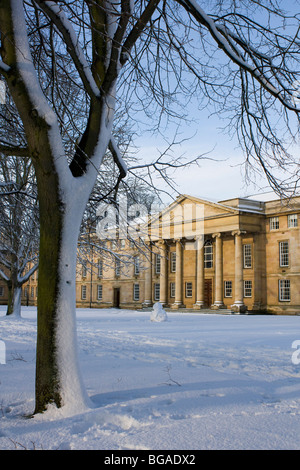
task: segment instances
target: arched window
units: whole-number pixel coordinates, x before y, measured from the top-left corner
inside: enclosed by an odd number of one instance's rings
[[[212,268],[213,266],[213,245],[211,240],[207,240],[204,245],[204,267],[207,268]]]

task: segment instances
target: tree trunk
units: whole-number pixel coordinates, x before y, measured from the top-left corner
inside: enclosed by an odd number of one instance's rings
[[[66,406],[70,409],[78,411],[86,406],[88,401],[82,386],[77,360],[76,321],[76,267],[78,235],[85,205],[84,198],[79,202],[74,194],[67,201],[63,201],[65,195],[58,187],[54,171],[50,174],[38,177],[38,185],[43,189],[39,191],[40,211],[40,238],[39,261],[38,308],[37,356],[36,371],[36,400],[35,413],[44,412],[51,403],[59,407]]]
[[[18,283],[10,282],[8,284],[8,302],[6,315],[10,315],[14,314],[16,316],[20,317],[21,315],[21,301],[22,287]]]

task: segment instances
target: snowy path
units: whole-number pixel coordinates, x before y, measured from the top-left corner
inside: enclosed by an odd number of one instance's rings
[[[299,316],[247,316],[169,312],[167,322],[151,323],[149,312],[78,309],[78,336],[80,364],[86,388],[94,406],[84,413],[66,417],[54,409],[46,416],[25,419],[24,415],[32,413],[34,405],[35,342],[36,321],[34,308],[24,308],[22,320],[11,320],[0,316],[0,338],[6,345],[6,364],[0,364],[0,449],[143,449],[157,450],[214,449],[300,449],[300,365],[292,363],[292,342],[300,339]],[[4,315],[4,307],[0,307],[0,315]]]

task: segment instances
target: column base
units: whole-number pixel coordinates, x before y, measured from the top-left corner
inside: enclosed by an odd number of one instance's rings
[[[247,307],[246,306],[243,302],[239,301],[237,301],[230,307],[232,311],[238,314],[241,313],[245,313],[247,311]]]
[[[223,303],[222,301],[216,301],[215,303],[211,305],[211,309],[213,310],[226,309],[226,307]]]
[[[204,301],[198,301],[193,305],[193,309],[197,310],[201,310],[201,309],[205,308],[205,306]]]
[[[171,310],[172,309],[176,309],[185,308],[185,305],[180,302],[174,302],[174,303],[170,305]]]

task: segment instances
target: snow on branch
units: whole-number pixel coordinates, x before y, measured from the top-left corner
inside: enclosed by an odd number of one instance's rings
[[[9,282],[9,278],[8,277],[4,272],[4,271],[0,269],[0,278],[6,282]]]
[[[10,70],[10,67],[2,61],[0,61],[0,74],[6,75]]]
[[[119,149],[113,136],[112,135],[109,145],[109,149],[111,152],[113,156],[114,160],[118,167],[120,172],[120,178],[124,178],[126,176],[127,172],[127,167],[122,157]]]
[[[62,35],[77,70],[87,91],[91,97],[100,97],[100,92],[95,80],[94,80],[90,66],[79,43],[78,36],[77,36],[71,23],[68,19],[61,6],[57,5],[57,3],[53,1],[46,1],[34,0],[37,5],[42,9],[53,22]]]
[[[29,279],[32,275],[38,268],[38,263],[36,263],[32,268],[28,270],[28,271],[24,276],[18,275],[18,282],[23,284],[29,280]]]

